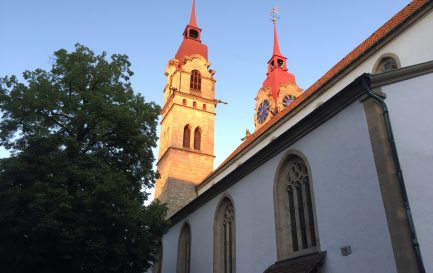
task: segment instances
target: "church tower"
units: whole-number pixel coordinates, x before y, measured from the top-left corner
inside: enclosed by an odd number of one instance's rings
[[[208,53],[207,46],[201,43],[201,30],[197,25],[195,13],[195,1],[193,0],[190,20],[183,33],[183,40],[174,58],[168,62],[165,72],[167,80],[164,90],[164,103],[161,113],[162,117],[160,135],[159,153],[157,167],[161,177],[156,181],[155,198],[168,205],[169,210],[168,217],[173,214],[196,197],[195,186],[199,183],[213,170],[214,154],[214,127],[215,109],[217,102],[214,97],[214,89],[215,81],[213,76],[216,71],[209,69]]]
[[[287,58],[282,55],[279,48],[276,26],[277,7],[272,10],[273,17],[274,35],[273,53],[271,58],[268,62],[267,73],[267,77],[263,83],[262,87],[259,90],[255,99],[256,100],[256,104],[254,120],[256,131],[275,115],[290,104],[292,101],[302,93],[302,89],[299,88],[296,83],[295,76],[287,71]]]

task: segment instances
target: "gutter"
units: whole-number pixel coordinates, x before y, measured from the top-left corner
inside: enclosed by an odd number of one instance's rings
[[[409,203],[407,192],[401,167],[398,155],[389,114],[388,108],[383,98],[374,93],[370,88],[370,84],[372,79],[370,74],[364,74],[361,80],[362,87],[367,91],[367,96],[371,98],[382,107],[383,111],[383,115],[385,123],[388,139],[391,147],[393,159],[396,167],[397,177],[401,191],[401,196],[406,214],[410,232],[412,246],[414,250],[419,270],[420,273],[426,273],[423,262],[414,224],[411,209]]]

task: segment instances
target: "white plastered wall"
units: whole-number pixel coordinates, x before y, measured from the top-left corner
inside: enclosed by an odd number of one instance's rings
[[[273,185],[278,165],[290,150],[295,150],[304,154],[311,168],[311,178],[314,192],[321,250],[328,251],[323,273],[363,272],[394,273],[396,269],[375,167],[366,120],[362,104],[357,101],[310,133],[287,150],[279,154],[249,174],[226,191],[233,199],[236,216],[236,273],[260,273],[276,261],[276,244],[273,195]],[[222,198],[221,194],[187,217],[186,221],[190,224],[192,239],[191,273],[212,272],[213,252],[213,220],[218,201]],[[177,246],[177,242],[182,222],[173,227],[164,238],[163,273],[175,272]],[[352,254],[344,257],[340,252],[340,247],[351,245]]]
[[[385,101],[388,106],[398,154],[408,195],[410,205],[424,263],[427,272],[433,272],[433,207],[432,203],[433,193],[433,96],[433,73],[419,77],[382,87],[382,91],[387,95]]]

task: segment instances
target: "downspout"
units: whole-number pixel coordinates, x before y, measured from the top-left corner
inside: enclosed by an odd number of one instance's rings
[[[406,188],[398,155],[390,119],[389,114],[388,108],[384,100],[370,89],[371,75],[367,74],[362,79],[362,84],[364,88],[367,92],[368,97],[372,98],[376,102],[382,107],[388,139],[390,144],[395,165],[397,173],[397,177],[401,191],[401,197],[403,201],[403,205],[406,213],[410,231],[412,245],[414,249],[416,258],[420,273],[426,273],[424,266],[418,241],[410,207]]]

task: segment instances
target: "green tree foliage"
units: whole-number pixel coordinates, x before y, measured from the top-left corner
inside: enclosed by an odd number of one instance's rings
[[[148,206],[143,205],[148,196],[142,190],[153,186],[156,174],[152,169],[153,156],[152,149],[157,143],[156,129],[159,107],[153,103],[146,103],[142,96],[134,94],[129,79],[133,75],[126,55],[112,55],[110,60],[105,53],[96,56],[89,48],[77,44],[73,53],[62,49],[55,52],[54,63],[50,72],[39,69],[23,72],[25,83],[20,83],[15,76],[0,78],[0,144],[11,151],[12,157],[0,160],[0,271],[5,272],[142,272],[150,266],[150,262],[156,255],[156,247],[158,240],[167,229],[165,206],[155,203]]]

